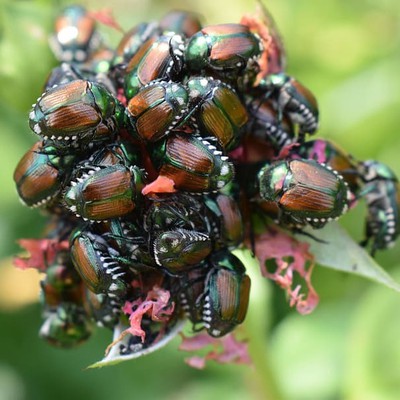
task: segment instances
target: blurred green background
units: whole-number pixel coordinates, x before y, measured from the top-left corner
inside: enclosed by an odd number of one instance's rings
[[[38,212],[22,207],[15,193],[12,174],[19,159],[35,140],[27,125],[27,116],[31,105],[41,93],[40,89],[49,70],[56,63],[47,45],[47,36],[57,9],[68,2],[44,0],[27,1],[0,0],[0,134],[3,142],[0,148],[0,259],[6,260],[0,264],[0,400],[47,399],[185,399],[196,400],[225,398],[230,399],[352,399],[400,399],[400,294],[362,279],[317,267],[312,279],[322,301],[311,316],[300,316],[289,308],[281,291],[259,277],[254,283],[249,315],[243,329],[249,338],[256,367],[210,365],[203,371],[192,370],[183,363],[184,354],[176,350],[178,339],[161,351],[141,359],[105,369],[85,371],[86,366],[101,358],[103,350],[110,341],[110,333],[98,331],[88,343],[75,350],[64,351],[51,348],[37,338],[40,322],[40,310],[37,303],[32,302],[39,290],[35,283],[36,272],[13,272],[9,266],[11,256],[17,253],[16,238],[40,237],[44,221]],[[273,15],[283,36],[288,54],[288,72],[309,87],[318,98],[321,114],[321,136],[331,138],[360,159],[376,158],[388,164],[400,176],[400,2],[396,0],[268,0],[267,6]],[[126,30],[140,21],[156,19],[173,7],[198,11],[208,23],[237,22],[243,14],[255,10],[255,2],[247,0],[158,1],[132,0],[113,0],[112,4],[94,0],[81,3],[94,9],[112,7],[119,22]],[[400,279],[400,243],[395,248],[377,256],[379,263]],[[358,241],[361,237],[365,209],[361,206],[344,218],[343,223]],[[114,45],[118,42],[119,34],[104,26],[104,33]]]

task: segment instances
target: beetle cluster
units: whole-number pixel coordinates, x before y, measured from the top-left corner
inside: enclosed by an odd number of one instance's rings
[[[70,242],[68,248],[60,250],[52,264],[48,265],[42,287],[45,320],[40,335],[55,345],[69,347],[89,338],[92,321],[112,329],[124,320],[123,311],[131,316],[156,286],[170,295],[157,313],[141,315],[142,342],[132,335],[118,349],[122,355],[149,348],[170,332],[186,316],[197,330],[205,328],[212,337],[220,337],[231,331],[245,319],[251,283],[243,264],[232,252],[251,234],[252,215],[268,217],[284,228],[300,232],[307,226],[317,229],[338,218],[359,198],[365,198],[368,206],[365,243],[372,240],[372,251],[386,248],[395,240],[399,230],[399,191],[396,176],[384,165],[374,161],[358,162],[335,145],[322,139],[306,141],[318,128],[318,107],[315,97],[306,87],[285,72],[285,55],[279,35],[265,10],[258,16],[243,18],[241,22],[203,27],[195,14],[177,11],[169,13],[157,23],[141,23],[126,33],[115,51],[104,45],[91,14],[79,6],[69,6],[57,17],[51,46],[61,64],[50,73],[41,95],[29,115],[30,128],[40,139],[23,157],[16,169],[14,177],[21,201],[31,207],[39,207],[52,217],[47,238]]]

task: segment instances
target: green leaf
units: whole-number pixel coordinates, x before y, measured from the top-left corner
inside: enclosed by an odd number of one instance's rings
[[[297,235],[297,239],[310,243],[310,251],[314,254],[316,262],[322,266],[333,269],[362,276],[373,281],[380,283],[394,290],[400,292],[400,284],[395,281],[363,248],[359,246],[339,224],[335,223],[331,223],[319,231],[309,230],[306,232],[327,243],[321,243],[310,237]]]
[[[169,332],[162,337],[158,342],[152,344],[148,347],[143,348],[140,344],[136,345],[138,349],[134,349],[126,354],[120,354],[120,346],[123,345],[129,347],[128,343],[132,335],[128,334],[124,338],[111,348],[110,352],[101,360],[87,367],[88,368],[97,368],[114,365],[126,361],[144,356],[153,352],[163,347],[176,337],[178,333],[182,330],[186,320],[177,320],[174,326],[169,328]],[[113,340],[115,341],[120,337],[122,332],[126,330],[129,326],[121,324],[118,324],[114,329]]]

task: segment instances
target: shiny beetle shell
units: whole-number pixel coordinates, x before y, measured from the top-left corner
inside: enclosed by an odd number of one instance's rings
[[[155,236],[153,243],[153,255],[157,264],[165,269],[172,274],[179,274],[184,272],[203,261],[211,252],[212,248],[212,242],[210,238],[207,234],[183,229],[178,229],[173,231],[165,231]]]
[[[190,321],[195,325],[202,325],[203,309],[201,305],[201,300],[204,294],[205,288],[205,281],[207,273],[209,270],[207,263],[201,263],[199,267],[188,270],[183,277],[180,277],[178,283],[179,303]]]
[[[178,193],[154,199],[149,207],[146,211],[144,221],[144,228],[148,233],[168,231],[179,229],[194,230],[203,232],[207,232],[204,210],[203,206],[199,198],[180,192]]]
[[[71,262],[64,264],[56,263],[48,267],[46,271],[46,277],[40,283],[42,292],[41,297],[44,306],[48,309],[56,308],[60,304],[63,302],[70,302],[81,306],[83,302],[82,289],[82,282],[74,267]]]
[[[189,91],[189,106],[192,118],[195,122],[195,126],[200,129],[200,133],[204,136],[214,136],[225,150],[230,150],[237,146],[240,137],[241,131],[248,119],[246,109],[240,100],[234,89],[220,81],[210,78],[196,77],[190,79],[187,84]]]
[[[236,247],[243,241],[244,235],[244,229],[242,216],[238,205],[234,198],[225,194],[219,193],[214,197],[208,196],[205,200],[207,208],[211,211],[211,215],[210,219],[213,225],[213,234],[215,242],[214,246],[218,248],[221,247]]]
[[[183,66],[183,55],[184,45],[182,37],[179,35],[170,34],[172,35],[164,35],[158,38],[151,38],[144,43],[129,62],[126,68],[124,82],[124,92],[127,99],[130,99],[137,94],[140,89],[154,80],[165,79],[175,79],[180,73]]]
[[[47,205],[53,199],[58,195],[63,188],[63,183],[69,172],[69,163],[75,158],[72,156],[66,156],[58,155],[55,149],[40,142],[37,142],[22,158],[15,169],[14,178],[19,196],[22,202],[31,207],[38,207]]]
[[[117,164],[121,164],[127,167],[137,165],[141,163],[140,150],[134,145],[130,142],[126,141],[119,141],[101,148],[93,153],[87,161],[86,164],[94,166],[112,166]]]
[[[188,95],[186,90],[183,85],[176,83],[158,82],[149,85],[140,90],[138,94],[129,101],[126,111],[130,121],[134,136],[138,137],[144,141],[154,142],[169,134],[170,130],[174,128],[187,112]]]
[[[208,275],[206,280],[203,307],[203,322],[209,334],[214,337],[220,337],[225,335],[234,329],[237,325],[242,323],[246,315],[248,306],[251,282],[249,276],[245,274],[245,268],[241,261],[231,253],[225,252],[218,253],[212,257],[212,263],[213,267]]]
[[[117,122],[122,123],[123,113],[121,104],[102,85],[83,80],[75,80],[70,82],[51,88],[40,97],[29,115],[29,124],[33,132],[45,139],[49,139],[62,142],[77,141],[90,141],[95,142],[108,141],[112,139],[117,128]]]
[[[316,139],[304,143],[295,150],[295,153],[304,158],[312,159],[320,163],[325,164],[334,170],[340,173],[348,184],[352,193],[356,194],[361,189],[361,180],[359,175],[357,162],[351,155],[347,153],[335,143],[331,141],[320,139]]]
[[[114,64],[129,62],[131,59],[138,51],[145,42],[150,39],[156,40],[155,39],[160,36],[160,32],[159,28],[157,24],[152,22],[153,23],[141,23],[137,25],[124,34],[123,38],[122,38],[117,47],[116,54],[116,59],[114,60]]]
[[[228,161],[228,157],[222,155],[222,152],[217,149],[207,141],[199,137],[178,132],[174,132],[161,147],[157,155],[159,167],[159,172],[160,176],[166,177],[173,181],[175,189],[190,192],[203,192],[216,191],[221,189],[233,179],[234,172],[232,164]],[[158,192],[154,181],[150,186],[153,192]]]
[[[319,122],[319,111],[317,101],[315,97],[311,91],[295,79],[284,73],[267,75],[259,84],[257,88],[264,94],[266,98],[272,96],[278,103],[278,109],[281,116],[283,112],[289,116],[292,122],[299,125],[300,130],[300,134],[312,134],[317,131]]]
[[[121,312],[120,305],[117,301],[110,297],[105,294],[96,294],[89,290],[85,290],[85,300],[84,307],[88,315],[90,315],[95,321],[98,326],[110,328],[111,329],[118,323]]]
[[[258,176],[261,199],[268,201],[275,202],[280,209],[282,222],[289,221],[295,224],[309,224],[315,228],[320,228],[328,222],[341,216],[348,208],[350,193],[347,185],[338,173],[312,160],[294,160],[279,162],[263,167]]]
[[[83,62],[87,59],[91,52],[100,47],[101,42],[100,37],[96,29],[96,25],[95,21],[84,7],[77,5],[73,5],[65,8],[56,19],[55,24],[55,31],[53,35],[50,39],[50,44],[53,51],[60,62]]]
[[[386,165],[374,160],[370,160],[359,163],[358,169],[363,180],[364,184],[358,196],[365,199],[367,203],[368,212],[366,224],[366,238],[362,244],[367,245],[369,241],[372,241],[371,253],[374,254],[378,250],[392,247],[400,232],[400,185],[396,176],[392,170]]]
[[[143,176],[141,171],[136,167],[128,168],[122,165],[117,165],[100,168],[90,169],[75,181],[71,181],[71,185],[64,196],[64,200],[68,208],[77,215],[90,220],[99,221],[123,216],[132,212],[140,201],[140,193],[143,183]]]
[[[277,109],[277,104],[273,100],[254,97],[248,102],[249,122],[247,132],[251,139],[256,138],[267,142],[271,144],[276,154],[284,147],[290,144],[294,141],[295,131],[294,125],[291,120],[284,113],[280,119]]]
[[[244,69],[250,60],[256,60],[260,55],[263,49],[261,42],[257,36],[249,31],[248,27],[240,24],[222,24],[205,27],[190,38],[185,51],[185,60],[190,70],[197,71],[207,68],[216,71],[225,72],[231,70],[239,71]]]
[[[108,246],[107,242],[100,236],[87,231],[76,230],[72,234],[70,240],[70,246],[71,258],[75,268],[88,288],[95,294],[104,293],[113,298],[119,298],[122,302],[122,298],[126,293],[127,289],[127,285],[123,278],[127,275],[121,267],[116,259],[118,253]]]

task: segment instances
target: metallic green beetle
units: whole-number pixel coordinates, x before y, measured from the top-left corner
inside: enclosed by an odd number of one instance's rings
[[[283,113],[289,116],[292,122],[299,125],[299,133],[302,135],[315,133],[318,128],[319,118],[319,111],[317,101],[312,92],[295,79],[284,73],[277,73],[268,75],[260,81],[255,90],[260,92],[266,98],[270,98],[275,99],[278,104],[278,121],[281,122],[283,117]]]
[[[166,178],[174,184],[170,191],[178,190],[196,193],[216,191],[221,189],[233,179],[234,173],[233,167],[228,158],[214,145],[211,142],[194,135],[189,135],[183,132],[175,131],[164,141],[159,144],[153,152],[152,160],[158,171],[159,175],[158,179],[146,187],[144,192],[163,193],[164,187],[158,187],[158,182]]]
[[[339,217],[347,210],[351,195],[347,184],[340,175],[329,167],[312,160],[293,160],[279,162],[264,166],[258,175],[260,194],[262,199],[275,205],[279,210],[278,220],[285,225],[301,226],[308,224],[315,228],[321,228],[328,222]]]
[[[249,73],[251,70],[258,71],[258,66],[257,61],[263,50],[263,46],[259,37],[255,34],[251,33],[248,27],[240,24],[222,24],[205,27],[190,38],[185,50],[185,61],[189,70],[198,71],[205,69],[218,74],[222,77],[232,77],[237,79],[238,75],[242,73]]]
[[[40,329],[39,336],[54,346],[65,348],[70,348],[78,345],[85,341],[90,337],[93,328],[90,320],[83,310],[83,308],[72,303],[63,303],[58,306],[56,310],[46,314],[46,318]]]
[[[71,171],[72,165],[76,158],[74,154],[63,154],[52,145],[41,142],[37,142],[31,148],[22,158],[15,169],[14,175],[14,179],[18,193],[22,202],[30,207],[44,207],[50,204],[61,192]]]
[[[34,133],[45,139],[50,139],[56,142],[67,143],[76,141],[85,143],[90,142],[94,143],[108,141],[113,139],[118,128],[123,126],[125,119],[124,108],[120,102],[102,85],[84,80],[75,80],[51,88],[40,97],[29,115],[29,124]]]
[[[202,296],[201,305],[203,310],[202,319],[204,325],[210,335],[214,337],[221,337],[232,331],[237,325],[242,323],[245,318],[248,306],[250,290],[250,279],[245,270],[243,263],[235,256],[231,252],[223,251],[213,255],[210,260],[212,267],[206,278],[205,285],[205,291]]]
[[[399,211],[400,205],[400,186],[397,178],[393,171],[386,165],[377,161],[371,160],[359,163],[359,169],[361,176],[365,183],[358,196],[365,199],[367,203],[368,211],[366,226],[366,238],[362,243],[365,247],[371,239],[372,245],[371,252],[373,256],[377,250],[389,248],[393,245],[400,232],[400,215]]]
[[[132,167],[128,168],[120,164],[103,167],[87,167],[85,172],[70,182],[70,186],[65,193],[64,200],[67,207],[78,216],[86,220],[98,221],[121,217],[132,212],[141,200],[141,192],[143,185],[144,178],[143,173],[138,167]]]
[[[184,272],[203,261],[212,251],[212,241],[208,234],[184,229],[179,229],[171,231],[164,231],[154,237],[153,244],[153,255],[155,260],[158,265],[164,268],[171,274],[180,274]]]
[[[154,81],[161,80],[176,80],[180,75],[183,68],[183,58],[184,44],[182,36],[171,33],[155,38],[151,38],[142,45],[127,65],[124,78],[124,94],[128,100],[135,96],[144,86]]]
[[[312,159],[320,163],[325,164],[340,174],[348,184],[351,191],[356,196],[362,185],[362,179],[361,179],[357,161],[352,156],[342,149],[334,142],[322,139],[317,139],[304,142],[301,146],[293,148],[294,154],[299,156],[302,158]]]
[[[165,82],[161,81],[159,82],[154,82],[142,88],[129,102],[126,109],[126,113],[129,119],[132,134],[136,139],[138,138],[146,142],[156,142],[169,134],[171,130],[179,124],[188,113],[187,105],[188,99],[187,89],[181,83]]]
[[[112,248],[104,238],[87,230],[83,231],[78,228],[71,234],[70,243],[71,259],[77,271],[86,285],[92,292],[97,294],[104,293],[116,300],[123,301],[128,289],[129,284],[128,281],[129,271],[121,266],[123,262],[118,251]]]
[[[195,77],[190,79],[187,84],[189,91],[189,105],[190,113],[186,117],[188,120],[190,116],[195,128],[199,129],[202,136],[206,137],[208,136],[215,137],[223,148],[228,151],[234,149],[238,144],[243,129],[248,119],[247,111],[233,88],[219,80],[216,80],[210,77]]]
[[[59,61],[71,63],[82,63],[95,51],[101,47],[102,40],[96,28],[96,21],[91,17],[89,12],[84,7],[77,5],[70,5],[62,10],[61,14],[55,19],[54,33],[50,38],[50,46]]]

